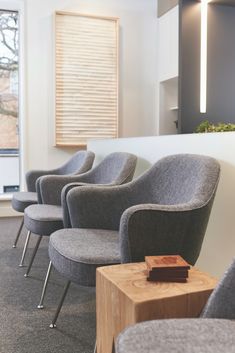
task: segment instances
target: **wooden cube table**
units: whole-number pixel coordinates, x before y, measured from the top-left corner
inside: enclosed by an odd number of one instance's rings
[[[208,298],[217,283],[216,279],[203,272],[193,267],[189,271],[188,283],[150,282],[146,280],[146,267],[145,263],[131,263],[97,268],[96,293],[97,337],[97,353],[112,353],[112,348],[117,335],[127,326],[143,321],[155,319],[172,318],[181,318],[198,317]]]

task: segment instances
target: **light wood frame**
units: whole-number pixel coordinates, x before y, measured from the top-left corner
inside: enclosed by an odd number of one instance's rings
[[[57,126],[58,128],[57,106],[58,102],[57,93],[58,86],[57,77],[57,68],[56,61],[57,45],[58,45],[56,37],[57,33],[57,17],[62,15],[67,16],[75,16],[82,17],[91,18],[108,21],[113,21],[115,26],[115,49],[116,53],[115,64],[115,71],[116,81],[115,92],[116,96],[115,105],[115,112],[116,122],[115,131],[115,135],[106,137],[109,138],[115,138],[119,136],[119,18],[113,17],[100,16],[84,14],[64,11],[56,11],[55,14],[54,29],[55,27],[55,56],[54,54],[55,60],[55,146],[60,147],[73,147],[86,148],[86,143],[82,143],[78,141],[78,143],[64,142],[59,141],[58,136],[58,131]],[[92,139],[95,139],[96,137],[92,136]]]

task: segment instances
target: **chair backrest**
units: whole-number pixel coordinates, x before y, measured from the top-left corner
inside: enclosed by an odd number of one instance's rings
[[[95,156],[94,152],[88,151],[78,151],[65,163],[60,167],[48,170],[31,170],[26,173],[26,182],[28,191],[33,192],[39,190],[40,177],[48,175],[64,175],[79,174],[84,173],[91,169],[92,167]],[[39,191],[38,192],[39,204],[41,201],[41,197]]]
[[[136,181],[138,187],[140,182],[140,197],[144,203],[154,203],[166,205],[170,205],[188,203],[192,203],[195,205],[202,205],[207,202],[212,196],[217,186],[220,173],[220,167],[218,162],[214,159],[210,157],[200,155],[188,154],[178,154],[162,158],[155,164],[144,174]]]
[[[235,258],[231,265],[225,273],[215,289],[210,296],[202,312],[201,317],[204,318],[215,318],[235,320]]]
[[[82,176],[82,181],[84,182],[96,184],[103,184],[118,185],[123,184],[132,180],[134,173],[137,161],[137,157],[132,154],[124,152],[115,152],[110,154],[106,157],[95,167]]]
[[[134,174],[137,161],[137,157],[133,154],[122,152],[116,152],[110,154],[106,157],[94,168],[81,176],[81,183],[97,184],[120,185],[128,182],[132,180]],[[63,215],[64,225],[69,228],[71,225],[66,199],[68,191],[73,187],[71,183],[71,188],[69,185],[62,193]]]
[[[58,169],[58,174],[64,175],[71,174],[79,174],[84,173],[91,169],[95,156],[94,152],[88,151],[78,151],[64,164],[59,168]]]
[[[187,261],[191,264],[195,264],[200,252],[207,226],[220,174],[220,167],[218,163],[215,159],[205,156],[186,154],[179,154],[166,157],[160,160],[143,175],[128,185],[134,190],[135,199],[132,204],[140,205],[142,211],[135,212],[132,208],[126,210],[122,217],[120,226],[121,242],[121,254],[123,262],[128,262],[143,261],[145,255],[179,254]]]

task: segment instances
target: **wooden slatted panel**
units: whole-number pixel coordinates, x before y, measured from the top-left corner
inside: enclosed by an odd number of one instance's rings
[[[56,70],[56,146],[73,146],[86,145],[88,139],[115,138],[118,133],[118,19],[80,15],[69,13],[56,12]]]

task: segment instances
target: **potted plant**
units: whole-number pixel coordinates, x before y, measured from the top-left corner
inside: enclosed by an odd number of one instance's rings
[[[215,123],[217,124],[212,123],[207,120],[205,120],[198,125],[195,131],[197,133],[201,133],[205,132],[207,133],[216,132],[220,132],[235,131],[235,124],[229,123]]]

